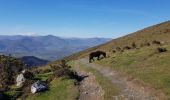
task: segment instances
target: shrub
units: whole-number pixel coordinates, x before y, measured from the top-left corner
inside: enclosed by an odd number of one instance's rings
[[[137,48],[137,46],[135,42],[134,42],[130,45],[132,45],[132,48]]]
[[[52,71],[51,69],[46,69],[41,72],[45,73],[48,73]]]
[[[24,74],[24,77],[27,79],[33,79],[34,78],[34,74],[30,71],[26,71]]]
[[[60,65],[50,65],[53,72],[53,76],[52,76],[47,80],[48,82],[52,81],[55,77],[59,77],[68,76],[70,78],[74,79],[79,80],[79,77],[76,72],[70,69],[72,67],[67,65],[65,60],[62,60]]]
[[[156,40],[152,41],[152,44],[159,44],[157,45],[161,44],[161,42]]]
[[[120,47],[116,47],[117,52],[118,51],[121,51],[121,48]]]
[[[62,59],[61,64],[57,65],[50,65],[51,68],[54,73],[54,76],[59,77],[66,76],[64,75],[69,75],[70,71],[71,73],[70,69],[71,67],[67,65],[65,60],[63,60]]]
[[[144,42],[146,43],[143,43],[139,46],[141,47],[148,46],[152,45],[148,42]]]
[[[5,86],[11,85],[15,83],[15,80],[14,79],[17,74],[22,71],[25,65],[24,63],[19,60],[18,60],[15,58],[10,56],[10,55],[8,56],[0,55],[0,86],[4,87]]]
[[[124,49],[122,50],[128,50],[132,48],[130,46],[126,46],[122,48]]]
[[[112,50],[112,53],[116,53],[116,50]]]
[[[36,81],[32,80],[26,80],[26,82],[24,82],[24,84],[22,88],[22,93],[24,94],[21,95],[21,99],[24,100],[25,100],[25,98],[29,95],[30,91],[30,89],[31,85]]]
[[[159,53],[166,52],[168,50],[165,48],[158,47],[157,50]]]
[[[144,44],[142,43],[141,42],[140,47],[144,47]]]
[[[30,70],[32,71],[31,72],[34,74],[40,74],[47,73],[53,71],[50,69],[40,69],[34,68]]]

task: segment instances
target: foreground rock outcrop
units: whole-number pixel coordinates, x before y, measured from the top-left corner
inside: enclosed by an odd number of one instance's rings
[[[23,85],[26,80],[26,78],[24,76],[25,71],[26,70],[22,71],[22,73],[17,76],[16,81],[16,86],[18,86],[18,87]]]

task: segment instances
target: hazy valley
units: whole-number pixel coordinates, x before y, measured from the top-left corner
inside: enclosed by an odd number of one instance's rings
[[[25,36],[18,35],[14,36],[0,36],[0,54],[4,54],[8,55],[10,54],[16,57],[29,56],[34,56],[43,59],[53,61],[60,58],[70,55],[79,51],[81,51],[94,46],[104,43],[112,39],[107,38],[62,38],[50,35],[46,36]]]

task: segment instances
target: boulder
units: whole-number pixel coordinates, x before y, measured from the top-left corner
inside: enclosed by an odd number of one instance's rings
[[[48,87],[46,83],[41,81],[39,81],[35,82],[34,84],[32,84],[31,88],[31,92],[34,94],[38,92],[44,91],[48,89]]]
[[[26,80],[26,79],[23,74],[24,73],[20,74],[17,76],[16,83],[17,83],[16,86],[22,86]]]

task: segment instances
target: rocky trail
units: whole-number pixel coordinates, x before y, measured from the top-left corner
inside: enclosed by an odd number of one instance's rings
[[[144,86],[138,83],[137,80],[133,79],[129,79],[129,77],[126,77],[112,70],[108,67],[104,67],[100,65],[94,63],[90,63],[89,64],[88,59],[82,58],[84,59],[80,59],[76,61],[75,61],[77,68],[80,67],[79,64],[82,64],[86,66],[86,67],[90,67],[93,68],[98,71],[105,77],[109,79],[110,79],[113,84],[114,85],[118,86],[121,92],[119,95],[113,95],[113,100],[163,100],[159,97],[161,96],[155,96],[158,95],[154,92],[153,92],[154,90],[148,86]],[[104,92],[102,89],[102,88],[97,82],[95,79],[95,77],[92,72],[91,74],[89,71],[89,73],[81,71],[77,71],[80,72],[82,74],[88,75],[88,78],[84,78],[86,79],[82,81],[80,87],[80,96],[79,100],[103,100],[103,96]],[[157,93],[160,95],[162,94]],[[92,82],[89,82],[90,81]]]
[[[83,77],[83,80],[80,82],[79,89],[80,94],[78,100],[103,100],[104,90],[103,92],[102,88],[96,80],[95,75],[92,74],[94,73],[83,71],[85,70],[80,69],[80,67],[78,63],[79,62],[75,62],[75,66],[76,72],[77,72],[79,76]]]

